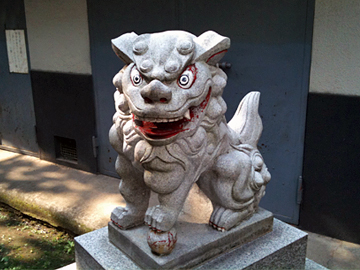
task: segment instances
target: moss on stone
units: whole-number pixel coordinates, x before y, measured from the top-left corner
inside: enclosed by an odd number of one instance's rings
[[[45,221],[54,226],[60,227],[79,235],[95,230],[90,228],[83,224],[81,224],[71,219],[65,215],[63,215],[50,209],[45,209],[31,202],[27,202],[20,197],[3,193],[5,192],[0,192],[0,201],[8,205],[25,214],[38,219]]]

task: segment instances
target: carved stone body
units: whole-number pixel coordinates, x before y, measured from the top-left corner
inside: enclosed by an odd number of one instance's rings
[[[270,179],[270,175],[257,146],[262,130],[262,122],[258,114],[259,92],[251,92],[241,102],[232,120],[227,124],[224,115],[227,108],[222,96],[227,78],[226,74],[216,65],[230,46],[230,40],[212,31],[205,32],[198,37],[183,31],[169,31],[160,33],[137,35],[133,33],[124,34],[112,41],[114,51],[127,65],[114,77],[113,82],[117,89],[114,95],[116,111],[113,118],[113,125],[110,131],[110,142],[119,155],[116,162],[116,169],[121,178],[120,191],[127,204],[125,208],[118,207],[112,212],[111,219],[119,227],[125,229],[140,225],[145,221],[155,231],[170,231],[174,226],[189,191],[194,183],[208,196],[214,207],[209,224],[219,230],[229,230],[253,214],[265,192],[265,187]],[[150,190],[157,192],[160,204],[148,209]]]

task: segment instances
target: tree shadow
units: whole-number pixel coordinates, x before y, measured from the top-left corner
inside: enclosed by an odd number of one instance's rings
[[[83,233],[106,225],[108,218],[103,222],[104,216],[109,217],[112,209],[117,205],[125,204],[118,191],[119,179],[101,175],[97,175],[63,166],[38,159],[33,157],[21,155],[0,150],[0,201],[9,205],[26,213],[30,213],[55,225],[64,227],[77,233]],[[84,224],[88,220],[90,225]]]

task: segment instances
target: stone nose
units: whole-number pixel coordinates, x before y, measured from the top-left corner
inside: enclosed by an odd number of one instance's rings
[[[171,89],[158,80],[152,80],[149,84],[142,89],[140,93],[146,104],[147,103],[152,103],[156,102],[167,103],[171,100],[172,94]]]

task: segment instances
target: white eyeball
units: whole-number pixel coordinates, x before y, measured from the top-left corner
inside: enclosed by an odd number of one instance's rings
[[[196,69],[195,65],[191,65],[186,68],[186,69],[180,76],[178,80],[178,84],[181,88],[186,89],[190,88],[194,82],[196,78],[197,69]]]
[[[143,79],[141,75],[137,69],[136,66],[134,66],[131,71],[130,76],[132,82],[134,86],[138,86],[142,83]]]

